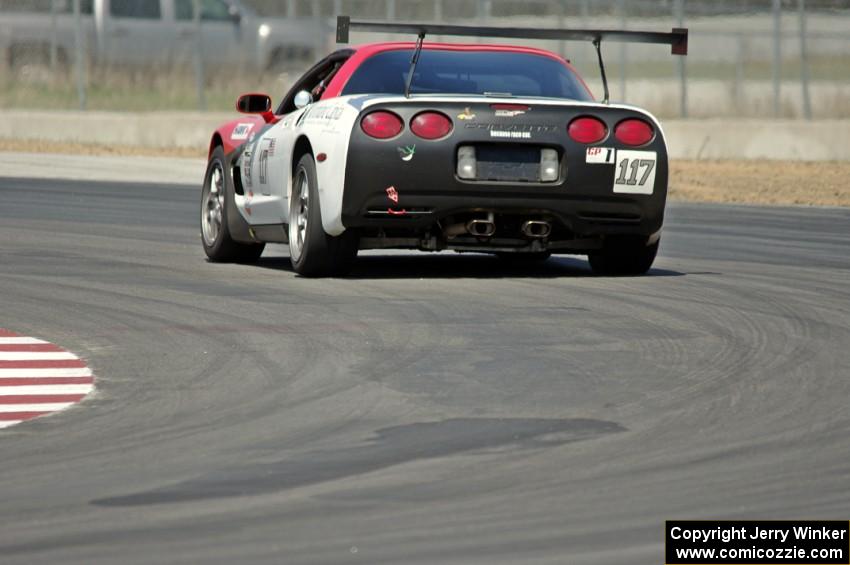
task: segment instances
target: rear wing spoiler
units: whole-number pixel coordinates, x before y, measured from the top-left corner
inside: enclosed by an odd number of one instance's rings
[[[426,34],[475,37],[514,38],[542,40],[591,41],[596,48],[605,92],[605,103],[609,98],[607,80],[601,52],[601,41],[671,45],[671,54],[684,56],[688,53],[688,28],[673,28],[670,33],[621,30],[591,29],[539,29],[450,25],[427,23],[407,23],[360,21],[352,21],[349,16],[337,16],[336,43],[349,43],[350,30],[358,31],[411,34],[418,36],[417,45],[411,63],[411,69],[405,94],[409,97],[410,83]]]
[[[433,35],[530,39],[539,40],[564,40],[600,42],[606,41],[671,45],[672,55],[688,55],[688,28],[673,28],[671,33],[597,29],[539,29],[449,25],[426,23],[404,23],[361,21],[352,21],[349,16],[338,16],[337,20],[336,43],[349,43],[349,31],[361,31],[391,33],[402,33],[420,36]]]

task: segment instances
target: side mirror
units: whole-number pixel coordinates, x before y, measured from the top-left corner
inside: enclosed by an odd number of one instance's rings
[[[237,111],[241,113],[252,114],[264,114],[270,112],[272,104],[271,99],[267,94],[251,93],[249,94],[244,94],[239,97],[236,104]]]
[[[294,100],[294,104],[296,108],[300,109],[305,107],[313,102],[312,96],[310,92],[305,90],[301,90],[295,95]]]

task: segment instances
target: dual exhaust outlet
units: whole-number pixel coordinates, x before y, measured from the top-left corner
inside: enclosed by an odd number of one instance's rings
[[[496,234],[496,225],[494,220],[494,216],[491,212],[486,219],[475,219],[468,221],[465,225],[457,226],[463,228],[464,226],[466,232],[476,237],[483,238],[489,238]],[[523,235],[532,239],[540,239],[548,237],[551,233],[552,227],[550,222],[542,220],[527,220],[522,223],[520,230]],[[459,235],[458,230],[452,226],[446,230],[448,236]]]

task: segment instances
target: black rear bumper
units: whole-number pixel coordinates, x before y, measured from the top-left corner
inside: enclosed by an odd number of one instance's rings
[[[602,119],[608,127],[609,137],[595,145],[615,149],[628,149],[613,138],[614,127],[621,119],[645,116],[625,109],[568,106],[534,106],[525,114],[513,117],[497,117],[488,102],[466,106],[449,103],[419,103],[414,99],[403,104],[372,106],[365,113],[385,108],[396,113],[407,123],[422,110],[439,110],[452,119],[455,129],[444,139],[429,142],[417,137],[407,127],[398,137],[388,140],[373,139],[363,133],[358,122],[352,133],[346,169],[342,221],[347,228],[409,229],[413,232],[428,230],[447,218],[470,213],[487,212],[527,218],[547,217],[575,238],[615,234],[653,235],[662,228],[668,181],[667,150],[660,130],[650,143],[637,149],[657,152],[656,175],[652,195],[617,194],[613,192],[615,164],[586,164],[586,145],[575,142],[567,136],[567,124],[575,117],[589,115]],[[561,178],[553,183],[464,181],[456,175],[458,147],[469,144],[515,144],[553,148],[558,152],[561,165]],[[493,139],[490,129],[529,132],[530,137],[523,139]],[[404,161],[400,149],[416,145],[412,160]],[[397,203],[388,196],[391,186],[397,195]],[[458,119],[461,113],[476,116],[470,120]]]

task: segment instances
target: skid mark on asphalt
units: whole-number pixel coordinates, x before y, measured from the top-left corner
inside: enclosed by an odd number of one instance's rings
[[[373,438],[359,446],[309,453],[303,456],[269,463],[248,464],[242,467],[218,471],[171,486],[140,493],[92,500],[92,504],[103,506],[135,506],[265,494],[356,476],[417,460],[449,456],[467,452],[480,452],[500,448],[532,449],[550,447],[587,440],[625,431],[624,427],[615,422],[587,419],[503,418],[459,418],[433,422],[414,423],[377,430]]]
[[[8,330],[0,329],[0,428],[7,428],[28,420],[63,410],[80,401],[94,390],[94,378],[91,371],[84,362],[75,355],[55,345],[37,338],[22,336]]]

